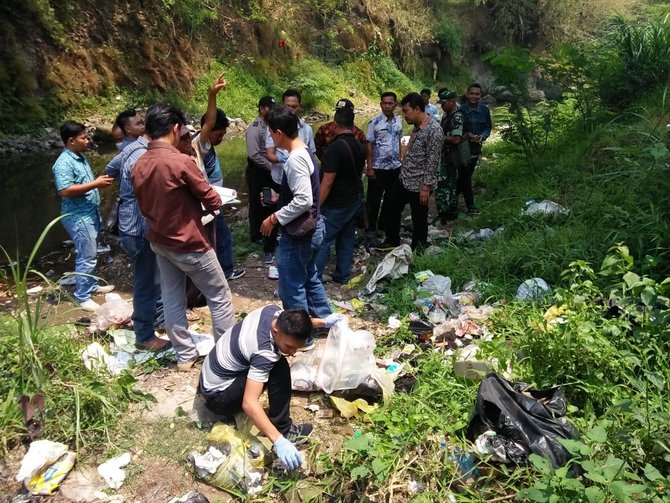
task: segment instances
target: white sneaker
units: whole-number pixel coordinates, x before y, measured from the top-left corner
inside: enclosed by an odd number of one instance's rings
[[[273,266],[270,266],[268,269],[268,278],[270,279],[277,280],[279,277],[278,271],[277,267]]]
[[[91,299],[89,299],[85,301],[80,303],[79,304],[80,309],[91,312],[96,312],[100,307],[100,305],[96,302]]]
[[[105,286],[98,285],[94,293],[105,294],[112,292],[115,288],[115,285],[103,285]]]

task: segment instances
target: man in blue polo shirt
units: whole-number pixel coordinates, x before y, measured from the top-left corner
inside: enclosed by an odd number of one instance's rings
[[[89,163],[83,154],[88,149],[89,141],[85,126],[79,122],[67,121],[60,127],[60,134],[65,148],[52,167],[56,188],[61,199],[61,215],[65,215],[61,221],[74,243],[77,255],[75,264],[76,284],[74,298],[81,308],[88,311],[96,311],[100,306],[90,297],[94,293],[107,293],[114,289],[113,285],[100,286],[94,276],[97,258],[97,235],[100,228],[99,206],[100,202],[99,188],[111,185],[115,179],[105,174],[94,179]]]

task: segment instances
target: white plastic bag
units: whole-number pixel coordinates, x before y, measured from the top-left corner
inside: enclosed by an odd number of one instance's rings
[[[317,374],[317,383],[327,393],[337,390],[354,389],[371,373],[371,369],[376,368],[374,354],[375,342],[372,334],[364,330],[352,331],[349,327],[346,318],[336,324],[330,331],[324,347],[324,353]]]
[[[117,293],[112,293],[105,296],[106,302],[100,308],[97,313],[96,327],[100,330],[105,331],[112,326],[120,326],[130,322],[133,312],[133,308],[131,304],[123,299]]]
[[[318,371],[324,351],[324,347],[322,344],[311,351],[302,352],[294,357],[290,365],[291,369],[292,390],[305,392],[316,391],[320,389],[317,380]]]

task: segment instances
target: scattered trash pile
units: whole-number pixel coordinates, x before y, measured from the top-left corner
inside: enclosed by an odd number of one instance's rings
[[[265,466],[270,464],[272,458],[268,449],[263,445],[259,439],[248,432],[249,427],[236,429],[231,425],[220,423],[215,425],[208,436],[209,445],[206,451],[202,454],[195,450],[190,452],[187,456],[187,461],[197,476],[212,486],[223,489],[239,489],[248,494],[254,494],[261,491],[265,473]]]
[[[23,501],[33,501],[28,495],[50,495],[62,485],[62,495],[67,498],[76,498],[76,501],[94,501],[99,500],[110,501],[116,499],[104,493],[105,487],[116,490],[122,486],[126,476],[123,468],[131,462],[131,454],[126,452],[99,465],[96,470],[91,467],[83,466],[74,471],[72,475],[68,477],[74,466],[77,455],[64,444],[43,439],[34,441],[30,444],[29,449],[22,461],[16,480],[22,482],[27,492],[16,497]]]
[[[321,390],[330,396],[332,402],[344,417],[358,416],[359,411],[367,413],[374,409],[371,404],[387,400],[394,392],[393,378],[398,376],[397,367],[390,371],[388,367],[378,365],[374,355],[375,343],[373,335],[369,332],[362,330],[352,331],[344,318],[331,329],[325,343],[311,351],[300,353],[291,361],[292,390],[307,392]]]

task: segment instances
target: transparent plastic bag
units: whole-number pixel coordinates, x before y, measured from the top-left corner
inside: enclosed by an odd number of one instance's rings
[[[347,320],[345,319],[335,325],[330,331],[325,345],[324,352],[317,374],[317,383],[327,394],[335,390],[355,389],[365,378],[369,376],[372,369],[376,368],[374,354],[375,343],[373,335],[369,332],[361,330],[353,331],[349,328]]]

